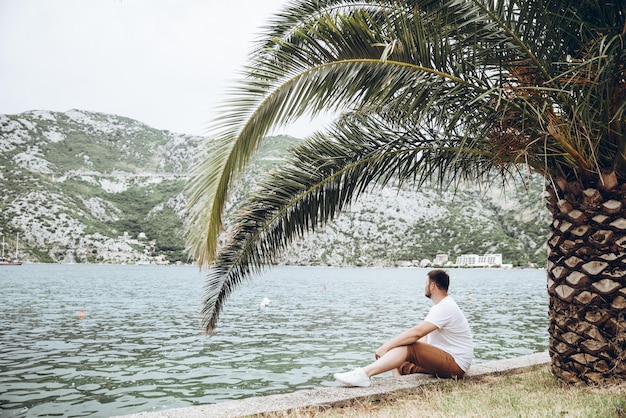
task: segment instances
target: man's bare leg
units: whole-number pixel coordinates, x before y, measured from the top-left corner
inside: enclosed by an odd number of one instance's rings
[[[364,371],[368,377],[380,374],[395,369],[399,376],[398,368],[406,361],[407,357],[408,351],[406,346],[399,346],[390,350],[374,362],[363,368]]]

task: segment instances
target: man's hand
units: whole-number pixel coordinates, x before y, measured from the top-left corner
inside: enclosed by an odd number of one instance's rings
[[[388,348],[386,348],[386,344],[384,344],[378,348],[375,352],[375,359],[377,359],[383,356],[388,350]]]
[[[429,322],[423,321],[418,325],[405,331],[379,347],[375,352],[375,358],[377,359],[381,357],[394,347],[402,346],[411,344],[417,341],[436,329],[438,328],[433,324]]]

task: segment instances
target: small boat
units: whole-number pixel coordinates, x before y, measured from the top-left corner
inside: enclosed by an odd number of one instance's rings
[[[0,266],[5,265],[22,265],[22,262],[15,258],[10,258],[0,257]]]
[[[0,266],[11,265],[22,265],[22,262],[19,260],[18,255],[19,238],[19,234],[17,234],[16,238],[16,242],[15,257],[6,258],[4,253],[5,245],[4,235],[3,234],[2,247],[2,255],[0,258]]]

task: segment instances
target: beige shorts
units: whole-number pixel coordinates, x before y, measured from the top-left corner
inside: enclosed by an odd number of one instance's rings
[[[452,356],[446,352],[432,345],[422,342],[417,342],[407,346],[407,361],[398,368],[399,373],[403,375],[417,373],[424,373],[433,375],[443,378],[450,378],[454,377],[459,378],[463,377],[465,373],[457,364]]]

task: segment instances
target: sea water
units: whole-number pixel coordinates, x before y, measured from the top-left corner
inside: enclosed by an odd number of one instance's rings
[[[427,270],[414,268],[341,268],[277,267],[240,285],[228,300],[215,333],[208,337],[200,330],[200,313],[205,275],[193,266],[147,266],[26,264],[0,268],[0,411],[2,416],[81,416],[102,417],[191,406],[241,398],[337,385],[331,375],[371,361],[375,349],[389,338],[421,321],[432,304],[423,294]],[[546,270],[450,269],[451,281],[450,293],[469,319],[475,341],[475,363],[519,356],[548,349]],[[271,301],[261,308],[264,297]]]

